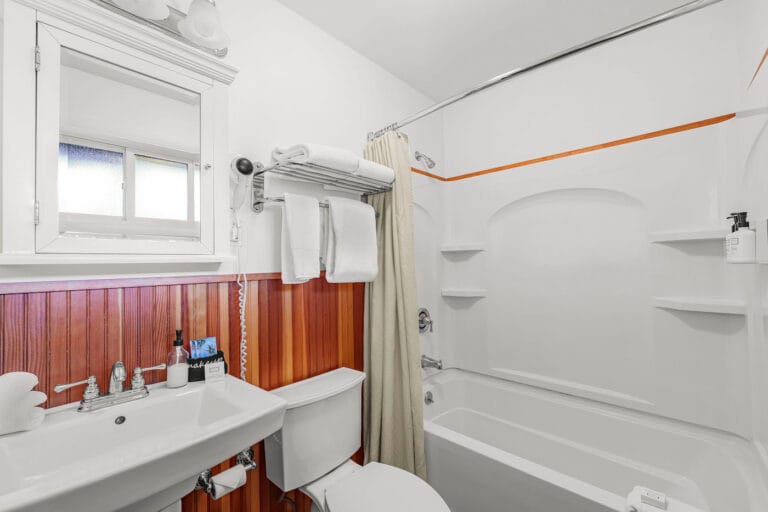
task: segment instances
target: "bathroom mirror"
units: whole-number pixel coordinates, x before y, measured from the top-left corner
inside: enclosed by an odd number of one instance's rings
[[[49,46],[41,45],[43,55],[55,53],[56,70],[46,58],[38,74],[38,138],[41,154],[38,163],[37,192],[41,217],[37,235],[39,252],[208,253],[204,240],[205,186],[205,165],[203,161],[204,85],[190,81],[180,83],[167,73],[107,48],[76,39],[63,43],[58,33]],[[41,42],[45,41],[49,29],[42,33]]]
[[[60,137],[58,171],[58,191],[61,233],[96,233],[101,235],[150,236],[154,235],[199,238],[200,114],[200,95],[94,58],[64,47],[62,55]]]

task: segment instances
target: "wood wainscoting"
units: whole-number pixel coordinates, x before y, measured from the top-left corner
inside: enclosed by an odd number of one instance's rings
[[[165,361],[177,328],[183,328],[185,341],[206,336],[216,336],[221,349],[225,351],[230,374],[240,376],[240,323],[238,307],[238,288],[233,275],[218,276],[167,277],[107,280],[0,284],[0,374],[12,371],[28,371],[40,376],[39,389],[47,393],[49,407],[80,400],[81,388],[55,395],[53,385],[81,380],[92,374],[97,376],[100,385],[105,387],[113,361],[123,360],[130,373],[135,366],[151,366]],[[284,285],[277,274],[248,275],[247,320],[248,359],[246,373],[248,382],[266,389],[271,389],[343,366],[363,370],[364,284],[328,284],[323,277],[302,285]],[[217,501],[212,501],[202,492],[192,493],[183,499],[183,512],[279,512],[293,510],[287,502],[277,504],[281,492],[266,479],[263,446],[254,446],[259,470],[248,474],[248,485]],[[310,512],[310,501],[294,491],[287,496],[296,502],[298,512]],[[154,382],[163,377],[164,372],[148,372],[147,382]],[[214,469],[214,474],[231,466],[232,460]],[[361,452],[355,458],[361,463]]]

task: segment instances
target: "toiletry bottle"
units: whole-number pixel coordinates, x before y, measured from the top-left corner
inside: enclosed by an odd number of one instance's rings
[[[750,229],[747,219],[747,212],[739,212],[733,213],[726,218],[733,220],[732,232],[726,236],[725,246],[726,254],[726,261],[729,263],[756,263],[756,235],[755,231]]]
[[[176,330],[176,338],[173,343],[173,348],[170,352],[168,357],[167,372],[167,386],[170,388],[176,388],[186,386],[188,381],[189,364],[188,366],[189,353],[183,348],[182,329]]]

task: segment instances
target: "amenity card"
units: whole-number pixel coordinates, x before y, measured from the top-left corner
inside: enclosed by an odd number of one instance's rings
[[[214,356],[217,352],[217,343],[215,337],[208,337],[190,341],[191,355],[192,359],[196,359],[200,358]]]

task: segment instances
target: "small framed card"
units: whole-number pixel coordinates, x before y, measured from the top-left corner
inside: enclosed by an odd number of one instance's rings
[[[192,359],[196,359],[215,355],[218,352],[216,338],[214,337],[208,337],[196,340],[191,340],[190,343],[191,355]]]
[[[206,382],[214,382],[223,380],[226,374],[225,362],[221,361],[219,362],[215,362],[209,363],[204,365],[205,379]]]

